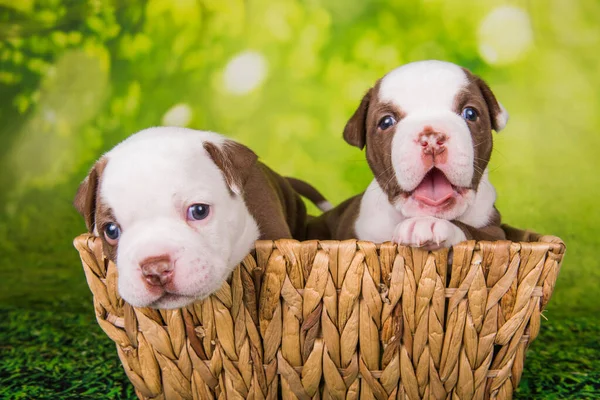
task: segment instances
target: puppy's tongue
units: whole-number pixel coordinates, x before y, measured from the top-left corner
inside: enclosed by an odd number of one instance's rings
[[[436,168],[434,168],[428,172],[420,184],[414,191],[414,198],[429,206],[438,206],[442,204],[452,197],[454,193],[454,191],[451,184],[442,171]]]

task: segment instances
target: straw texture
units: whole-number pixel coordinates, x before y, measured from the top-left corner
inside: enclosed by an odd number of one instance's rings
[[[118,296],[116,267],[102,256],[101,241],[87,234],[74,239],[94,300],[97,323],[115,343],[124,368],[141,399],[418,399],[510,399],[520,380],[527,347],[539,334],[541,313],[552,295],[565,248],[559,238],[507,231],[511,240],[532,240],[536,242],[464,242],[449,250],[430,252],[386,243],[381,245],[358,241],[258,241],[255,254],[247,256],[220,290],[207,299],[178,310],[157,310],[130,307]]]

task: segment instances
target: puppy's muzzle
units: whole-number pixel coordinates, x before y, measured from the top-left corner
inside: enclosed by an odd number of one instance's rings
[[[140,269],[147,283],[152,286],[164,286],[171,282],[173,275],[173,263],[168,255],[162,255],[160,256],[147,258],[140,263]]]
[[[426,129],[420,133],[418,138],[418,142],[421,146],[424,155],[434,156],[434,157],[442,153],[447,149],[445,145],[448,139],[447,135],[441,132],[437,132],[430,129]]]

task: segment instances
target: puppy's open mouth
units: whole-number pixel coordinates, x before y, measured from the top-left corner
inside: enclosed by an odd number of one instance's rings
[[[427,206],[434,207],[440,207],[448,204],[452,202],[456,195],[460,195],[464,190],[453,185],[442,171],[436,168],[432,168],[424,177],[420,184],[415,188],[411,194],[414,199]]]

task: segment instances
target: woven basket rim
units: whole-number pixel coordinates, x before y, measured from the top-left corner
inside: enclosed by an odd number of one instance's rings
[[[566,246],[563,240],[557,236],[551,235],[545,235],[534,241],[521,241],[501,240],[495,241],[475,240],[465,241],[457,244],[449,248],[450,250],[465,246],[469,246],[470,243],[475,243],[473,250],[480,250],[482,246],[496,244],[494,243],[508,242],[521,248],[523,244],[548,246],[548,250],[557,254],[564,254],[566,250]],[[396,244],[390,241],[379,243],[368,241],[355,239],[337,240],[304,240],[302,241],[294,239],[278,239],[274,240],[259,240],[255,241],[255,247],[270,248],[276,249],[278,243],[284,243],[311,244],[316,242],[319,250],[325,249],[324,244],[330,244],[355,242],[358,250],[361,244],[369,244],[373,243],[378,251],[385,246],[410,247]],[[75,247],[79,250],[78,243],[82,243],[90,239],[99,237],[87,232],[80,234],[74,238],[73,243]],[[256,248],[253,248],[249,254],[256,255]],[[433,253],[446,250],[444,249],[429,251]]]
[[[542,245],[547,246],[550,251],[561,254],[565,252],[566,247],[563,241],[559,237],[551,235],[545,235],[534,241],[522,241],[500,240],[496,241],[476,240],[465,241],[452,246],[450,249],[469,245],[469,243],[475,243],[474,250],[480,250],[483,245],[489,245],[502,242],[508,242],[519,245],[520,247],[524,244],[531,245]],[[282,242],[291,243],[312,243],[316,242],[319,250],[325,249],[322,244],[345,243],[355,241],[358,249],[362,243],[369,244],[373,243],[378,250],[384,246],[413,247],[409,246],[399,245],[390,241],[379,243],[363,240],[356,239],[336,240],[304,240],[302,241],[294,239],[277,239],[275,240],[257,240],[255,243],[256,247],[261,246],[276,248],[278,243]],[[443,249],[429,251],[432,252],[445,250]],[[255,249],[251,250],[254,254]]]

